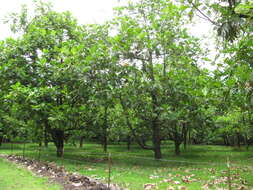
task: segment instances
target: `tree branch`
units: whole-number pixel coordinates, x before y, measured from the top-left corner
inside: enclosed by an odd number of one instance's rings
[[[219,26],[216,22],[211,19],[199,9],[196,5],[196,4],[191,1],[190,2],[195,9],[205,18],[210,22],[215,25],[218,26]]]

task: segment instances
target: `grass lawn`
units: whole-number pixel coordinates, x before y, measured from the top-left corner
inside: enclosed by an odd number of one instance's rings
[[[131,190],[142,190],[145,184],[154,184],[157,190],[165,190],[171,186],[176,189],[187,189],[191,190],[208,189],[228,189],[228,181],[227,157],[229,157],[231,164],[231,174],[233,189],[253,189],[253,150],[246,151],[243,147],[240,151],[231,147],[217,146],[190,146],[187,151],[183,151],[181,156],[175,156],[173,152],[173,145],[167,145],[163,147],[163,160],[159,161],[153,159],[153,152],[148,150],[143,150],[134,145],[128,152],[125,145],[110,145],[108,151],[112,156],[112,166],[111,181]],[[60,165],[64,165],[67,170],[76,172],[102,180],[106,182],[108,175],[108,165],[107,156],[104,154],[100,145],[90,143],[85,145],[82,149],[67,145],[65,147],[65,151],[64,158],[55,158],[55,147],[51,144],[47,149],[43,149],[41,155],[41,160],[54,161]],[[12,151],[9,144],[4,144],[0,149],[0,153],[4,153],[9,154],[13,153],[22,155],[22,145],[15,144]],[[37,145],[33,144],[28,144],[26,152],[26,156],[38,158]]]
[[[59,186],[51,184],[49,184],[47,179],[35,176],[30,172],[13,164],[7,162],[0,158],[0,190],[59,190],[60,188]]]

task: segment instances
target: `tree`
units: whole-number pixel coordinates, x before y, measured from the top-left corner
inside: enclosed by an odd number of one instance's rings
[[[1,63],[5,73],[3,77],[6,86],[13,84],[14,86],[19,84],[20,89],[27,89],[25,95],[22,90],[20,95],[21,101],[14,103],[29,105],[29,109],[25,109],[32,112],[35,111],[37,114],[36,120],[44,124],[44,130],[50,133],[57,149],[57,156],[63,156],[64,136],[64,131],[73,129],[70,124],[72,121],[65,115],[70,113],[73,107],[78,106],[76,99],[80,96],[74,92],[80,84],[80,72],[88,72],[83,69],[85,64],[81,65],[80,60],[84,59],[85,49],[82,43],[84,37],[82,32],[83,28],[77,24],[76,20],[72,18],[70,13],[57,13],[51,10],[49,5],[43,3],[36,6],[35,16],[29,20],[24,8],[21,15],[13,19],[21,22],[15,23],[12,27],[14,31],[23,31],[22,35],[18,40],[9,39],[5,42],[4,47],[3,55]],[[36,119],[34,117],[29,119]]]
[[[185,12],[185,6],[177,6],[168,1],[158,0],[148,1],[144,0],[139,3],[131,3],[126,7],[122,7],[118,9],[118,17],[114,21],[115,26],[118,30],[118,34],[115,38],[116,42],[115,50],[119,52],[118,54],[121,60],[122,67],[128,68],[125,78],[121,80],[122,84],[121,103],[129,127],[133,129],[129,120],[130,112],[129,108],[135,111],[134,115],[138,118],[139,125],[145,126],[143,131],[148,131],[151,136],[153,147],[146,147],[142,142],[142,147],[150,149],[154,151],[154,157],[159,160],[162,156],[161,149],[161,142],[164,138],[162,134],[163,126],[162,115],[171,113],[170,118],[177,113],[170,104],[173,100],[172,92],[179,88],[187,87],[179,81],[175,76],[178,74],[186,75],[190,72],[193,76],[199,73],[197,63],[199,50],[197,40],[187,34],[182,18]],[[178,123],[174,124],[170,123],[169,129],[175,128],[173,126],[178,127]],[[187,99],[184,95],[181,98],[190,103],[191,98]],[[182,99],[176,99],[175,104],[179,103]],[[171,98],[169,103],[167,97]],[[178,142],[177,138],[172,139]],[[175,92],[176,97],[179,92]]]

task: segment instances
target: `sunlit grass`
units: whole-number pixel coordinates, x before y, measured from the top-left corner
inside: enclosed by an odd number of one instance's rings
[[[60,186],[59,186],[55,184],[49,184],[47,179],[45,178],[38,177],[34,176],[31,172],[28,171],[23,168],[18,167],[15,165],[7,162],[0,158],[0,190],[60,190]]]

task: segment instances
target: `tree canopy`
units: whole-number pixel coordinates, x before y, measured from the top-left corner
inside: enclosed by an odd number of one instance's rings
[[[252,6],[251,2],[230,0],[222,3],[218,2],[185,1],[177,2],[165,0],[141,0],[115,9],[115,16],[111,21],[101,24],[82,25],[68,12],[59,13],[54,11],[49,3],[36,2],[34,15],[29,17],[29,10],[24,6],[20,14],[12,14],[9,20],[12,31],[21,34],[16,38],[8,38],[0,42],[0,98],[0,145],[3,139],[29,141],[47,144],[52,141],[56,147],[58,157],[63,156],[64,148],[64,142],[80,140],[80,147],[85,139],[101,143],[105,152],[109,142],[122,141],[127,142],[129,147],[132,142],[143,148],[152,150],[156,159],[162,158],[161,146],[163,141],[173,141],[175,145],[175,154],[180,155],[180,145],[184,144],[185,149],[189,143],[223,143],[228,145],[244,143],[248,146],[252,141],[252,111],[253,100],[252,91],[253,87],[252,68]],[[213,24],[218,32],[217,37],[222,36],[225,44],[220,53],[225,57],[214,72],[200,66],[206,59],[205,50],[201,48],[201,40],[188,32],[188,25],[194,18],[194,13],[199,14]]]

